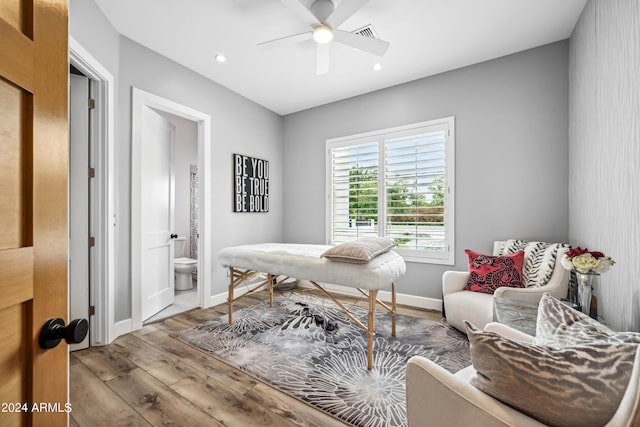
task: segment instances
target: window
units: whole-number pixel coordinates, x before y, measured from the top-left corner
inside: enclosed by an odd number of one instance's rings
[[[338,244],[366,236],[385,236],[393,238],[397,244],[396,250],[408,261],[453,264],[454,220],[454,190],[453,186],[454,168],[454,117],[335,139],[327,140],[327,176],[328,210],[327,239],[330,244]]]

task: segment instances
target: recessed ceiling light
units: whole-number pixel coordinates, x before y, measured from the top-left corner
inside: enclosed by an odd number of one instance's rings
[[[373,70],[376,71],[380,71],[382,69],[382,65],[380,63],[376,63],[373,67]]]
[[[225,56],[221,54],[217,54],[216,56],[215,54],[215,58],[218,62],[222,63],[226,62],[226,58]]]

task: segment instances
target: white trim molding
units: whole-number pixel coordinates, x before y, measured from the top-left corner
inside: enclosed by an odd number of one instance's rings
[[[442,307],[442,300],[417,296],[406,294],[396,293],[396,303],[399,304],[421,309],[441,311]],[[340,294],[357,298],[363,298],[362,294],[355,289],[350,287],[328,284],[320,284],[328,291],[333,294]],[[209,306],[213,306],[228,303],[228,291],[211,296],[209,299]],[[378,297],[381,301],[391,303],[391,291],[379,291]],[[317,289],[313,285],[303,280],[297,285],[301,288],[307,288],[313,290]],[[234,299],[238,297],[247,290],[241,287],[234,290]]]
[[[148,107],[171,114],[197,123],[198,129],[198,168],[201,172],[200,187],[200,235],[198,249],[198,305],[204,308],[209,307],[209,299],[205,299],[204,295],[211,295],[211,284],[210,277],[212,265],[212,235],[211,210],[212,198],[209,187],[212,171],[211,120],[210,115],[134,87],[132,94],[132,177],[131,190],[132,194],[131,213],[131,256],[132,260],[131,283],[131,326],[132,330],[141,329],[143,321],[141,311],[142,296],[140,271],[141,253],[141,214],[140,197],[142,189],[141,174],[141,149],[143,108]]]
[[[119,334],[116,329],[114,317],[115,309],[115,228],[117,223],[115,212],[114,155],[115,137],[115,84],[113,75],[70,35],[69,40],[69,63],[76,67],[92,81],[92,96],[95,101],[95,113],[92,128],[92,145],[95,149],[94,157],[96,173],[96,207],[93,219],[96,223],[96,245],[92,255],[91,300],[89,304],[95,306],[95,314],[90,322],[90,346],[110,344]]]
[[[441,311],[442,307],[442,300],[399,293],[396,292],[396,303],[416,308]],[[362,294],[355,289],[354,288],[330,284],[321,284],[325,289],[331,293],[345,295],[357,298],[363,298]],[[391,291],[378,291],[378,299],[384,302],[391,302]],[[316,289],[312,285],[302,281],[300,284],[301,287],[308,287],[311,289]]]
[[[407,262],[455,265],[455,116],[325,140],[326,193],[325,238],[327,244],[337,244],[368,235],[393,237],[398,244],[395,250]],[[404,224],[403,219],[393,219],[405,215],[398,210],[405,200],[396,200],[401,204],[389,203],[387,199],[391,193],[388,188],[406,192],[405,197],[412,195],[416,198],[408,206],[420,207],[442,206],[444,213],[441,226],[431,224],[424,214],[418,214],[422,219],[415,223]],[[362,188],[362,200],[354,213],[350,197],[353,188]],[[444,200],[442,204],[430,205],[434,194],[432,188],[437,182],[443,186],[438,192]]]

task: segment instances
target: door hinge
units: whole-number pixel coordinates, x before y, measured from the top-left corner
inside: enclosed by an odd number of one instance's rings
[[[88,100],[88,109],[90,109],[90,110],[95,108],[95,100],[90,98]]]
[[[90,178],[94,178],[95,176],[95,168],[91,167],[89,167],[88,170],[88,177]]]
[[[95,238],[91,236],[89,237],[88,238],[88,247],[90,248],[95,246]]]
[[[90,316],[94,316],[95,314],[95,306],[91,305],[90,307],[89,305],[88,314]]]

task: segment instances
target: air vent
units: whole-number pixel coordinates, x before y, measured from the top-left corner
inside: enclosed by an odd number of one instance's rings
[[[356,30],[352,32],[355,34],[359,34],[358,35],[371,38],[378,39],[378,37],[372,25],[371,24]]]

